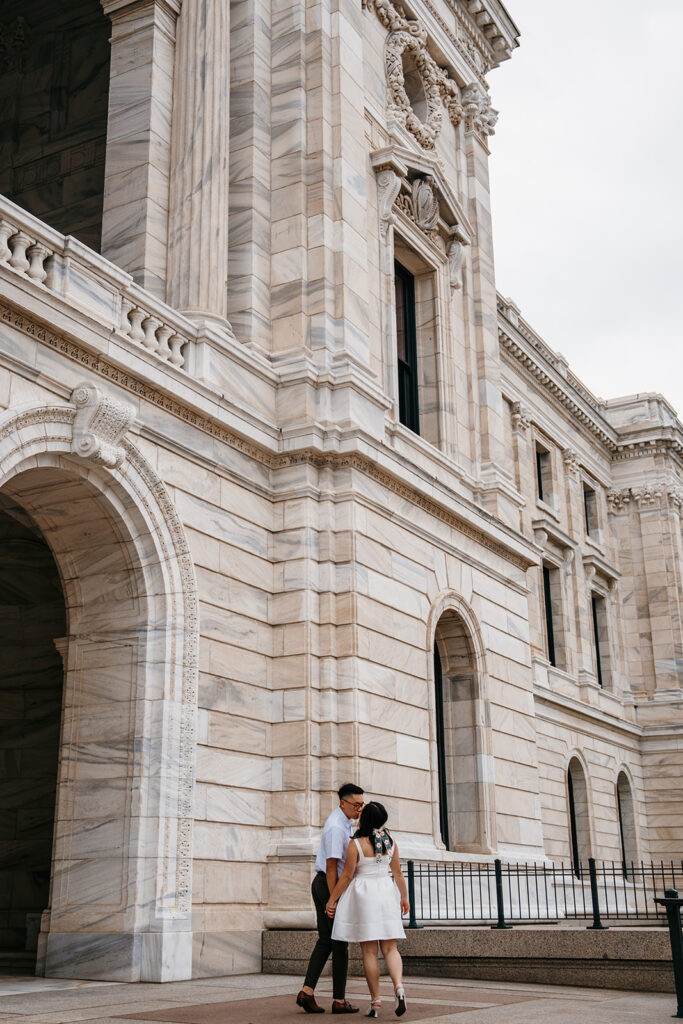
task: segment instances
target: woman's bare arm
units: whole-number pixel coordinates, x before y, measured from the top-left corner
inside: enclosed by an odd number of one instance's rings
[[[326,912],[330,917],[334,916],[336,905],[340,897],[348,886],[354,874],[356,865],[358,860],[358,852],[355,843],[349,845],[342,872],[332,893],[326,905]]]
[[[399,891],[401,903],[401,910],[402,914],[406,914],[410,911],[406,882],[400,864],[397,844],[394,841],[393,853],[390,863],[390,867],[395,881]]]

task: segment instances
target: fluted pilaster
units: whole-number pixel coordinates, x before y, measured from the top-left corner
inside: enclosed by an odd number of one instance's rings
[[[177,41],[171,163],[167,302],[195,318],[217,321],[226,327],[228,251],[229,137],[229,41],[230,9],[229,0],[184,0],[177,28]]]

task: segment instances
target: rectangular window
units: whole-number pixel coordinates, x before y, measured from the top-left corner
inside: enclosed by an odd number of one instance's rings
[[[552,666],[556,666],[555,635],[552,594],[553,586],[552,574],[558,572],[543,564],[543,584],[545,615],[547,648],[548,660]]]
[[[597,500],[595,491],[584,484],[583,492],[586,532],[588,536],[595,536],[598,532],[597,505]]]
[[[412,274],[397,262],[395,266],[395,303],[398,373],[399,421],[419,435],[418,378],[415,298],[415,280]]]
[[[537,491],[538,498],[548,504],[552,502],[552,482],[551,471],[550,452],[536,444],[536,469]]]
[[[610,683],[610,658],[607,615],[606,600],[600,595],[593,592],[591,601],[592,611],[596,673],[598,683],[602,688]]]

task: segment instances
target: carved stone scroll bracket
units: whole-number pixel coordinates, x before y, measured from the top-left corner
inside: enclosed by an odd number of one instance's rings
[[[81,383],[74,388],[71,397],[71,402],[77,409],[73,428],[72,451],[74,455],[112,469],[119,467],[125,459],[125,451],[121,441],[135,420],[135,408],[127,403],[104,394],[96,385]]]
[[[380,222],[385,241],[390,228],[395,222],[396,218],[393,212],[393,206],[401,189],[402,178],[393,167],[384,166],[379,169],[377,173],[378,202]]]
[[[565,579],[569,578],[575,559],[575,550],[572,548],[567,548],[563,561],[563,574]]]
[[[467,237],[457,225],[451,229],[451,233],[447,248],[447,255],[449,263],[450,286],[455,290],[462,288],[463,280],[463,269],[465,257],[465,247],[470,243]]]

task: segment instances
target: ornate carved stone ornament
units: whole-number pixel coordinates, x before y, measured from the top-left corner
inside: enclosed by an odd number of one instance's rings
[[[613,515],[621,513],[627,510],[631,500],[630,488],[620,489],[613,488],[606,491],[606,496],[608,508],[608,512]]]
[[[567,472],[572,475],[578,477],[580,470],[579,456],[572,448],[563,449],[562,456],[564,465]]]
[[[72,450],[75,455],[111,469],[119,467],[125,458],[125,450],[122,443],[125,434],[131,426],[135,417],[135,409],[129,404],[105,395],[97,386],[81,382],[72,392],[71,401],[77,410],[74,420]]]
[[[459,88],[446,69],[440,68],[429,51],[427,31],[417,19],[409,19],[402,8],[396,7],[388,0],[363,0],[363,8],[375,12],[380,21],[389,31],[385,48],[385,67],[390,111],[398,122],[404,126],[425,149],[433,149],[441,130],[444,106],[454,127],[459,124],[463,114]],[[404,68],[404,58],[412,60],[424,95],[425,110],[419,116],[407,91]]]
[[[676,482],[664,480],[648,482],[640,486],[620,489],[611,489],[607,491],[608,510],[612,514],[618,514],[628,510],[629,504],[634,501],[639,511],[669,507],[679,512],[683,512],[683,487]]]
[[[485,137],[493,135],[498,118],[499,112],[492,107],[489,95],[479,85],[472,83],[464,88],[462,92],[462,104],[465,116],[466,130],[476,132]]]
[[[371,153],[371,162],[377,175],[379,215],[383,240],[388,241],[388,231],[397,221],[397,210],[409,219],[430,241],[448,261],[451,286],[455,289],[462,287],[462,270],[466,246],[470,244],[473,230],[462,208],[445,179],[437,160],[426,155],[419,156],[400,146],[392,146]]]
[[[514,432],[525,433],[529,428],[531,421],[531,416],[530,411],[523,406],[521,402],[514,402],[511,406],[511,411],[512,427]]]

